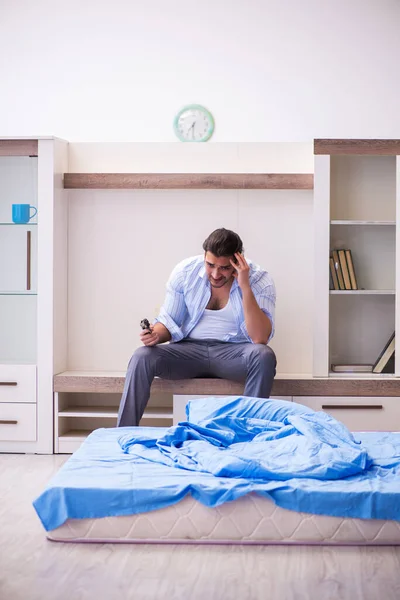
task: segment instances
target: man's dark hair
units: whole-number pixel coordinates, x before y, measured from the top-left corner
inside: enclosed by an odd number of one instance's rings
[[[205,252],[210,251],[215,257],[225,257],[232,256],[236,253],[243,253],[243,244],[239,235],[232,231],[224,228],[214,230],[203,243],[203,248]]]

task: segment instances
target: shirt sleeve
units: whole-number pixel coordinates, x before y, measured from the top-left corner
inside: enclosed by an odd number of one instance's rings
[[[166,296],[159,315],[155,320],[155,323],[159,322],[165,326],[171,334],[171,338],[173,342],[180,341],[184,336],[181,327],[188,313],[184,295],[184,274],[180,265],[177,265],[171,274],[166,286]]]
[[[252,290],[258,305],[265,314],[267,315],[271,322],[271,333],[267,343],[272,339],[275,332],[275,315],[276,291],[274,283],[271,277],[265,272],[262,277],[255,283],[251,285]],[[251,339],[249,335],[244,320],[241,326],[242,331],[251,342]]]

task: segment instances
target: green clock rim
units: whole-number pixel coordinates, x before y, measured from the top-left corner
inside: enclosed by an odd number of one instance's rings
[[[210,125],[206,134],[200,139],[194,141],[195,143],[199,143],[204,142],[209,140],[213,134],[215,126],[214,118],[210,112],[204,106],[197,104],[190,104],[183,107],[175,116],[173,125],[174,131],[176,135],[180,141],[185,142],[193,143],[193,140],[188,140],[179,134],[178,123],[179,119],[182,113],[188,110],[200,110],[206,115],[209,120]]]

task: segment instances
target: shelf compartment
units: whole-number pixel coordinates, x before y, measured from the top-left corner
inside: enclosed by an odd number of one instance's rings
[[[72,441],[77,442],[78,440],[81,444],[86,438],[91,432],[92,434],[93,429],[87,429],[85,430],[81,429],[77,430],[71,429],[60,435],[59,434],[59,439],[65,441]]]
[[[37,257],[38,227],[24,226],[7,226],[2,228],[0,232],[0,293],[7,293],[11,295],[36,293],[37,289]]]
[[[330,229],[330,249],[350,249],[357,282],[359,290],[352,291],[381,291],[386,292],[395,289],[395,265],[396,231],[395,227],[377,227],[365,226],[349,227],[345,225],[338,225]]]
[[[330,311],[329,334],[330,345],[329,352],[329,364],[374,364],[389,338],[395,329],[395,295],[388,295],[384,294],[378,295],[360,295],[356,296],[351,293],[339,298],[337,294],[330,296]],[[335,373],[336,380],[340,374]]]
[[[33,294],[21,294],[13,296],[8,294],[4,295],[0,295],[0,363],[27,364],[36,364],[37,350],[37,297]]]
[[[339,221],[396,222],[396,156],[332,156],[331,161],[330,189],[331,193],[330,216],[330,221]]]
[[[12,220],[12,204],[29,204],[38,208],[38,157],[2,155],[1,150],[3,141],[0,140],[0,188],[1,192],[0,199],[0,223],[10,223]],[[36,223],[38,217],[34,216],[33,221]],[[24,224],[29,225],[34,223]]]

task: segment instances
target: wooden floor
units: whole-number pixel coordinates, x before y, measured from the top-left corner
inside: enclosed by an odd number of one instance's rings
[[[200,600],[251,600],[256,599],[275,600],[400,600],[400,547],[351,548],[262,546],[169,546],[92,544],[66,544],[49,542],[31,504],[32,500],[41,493],[46,482],[68,457],[57,456],[6,455],[0,456],[0,600],[123,600],[127,599],[172,600],[177,599]]]

